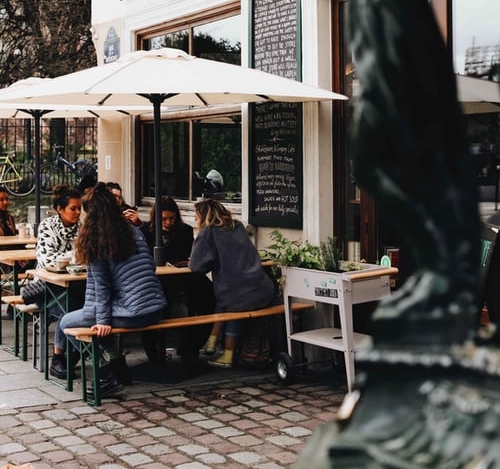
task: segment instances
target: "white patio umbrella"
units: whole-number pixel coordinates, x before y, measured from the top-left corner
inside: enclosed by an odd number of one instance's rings
[[[470,114],[489,113],[500,112],[500,83],[498,83],[470,76],[460,75],[456,75],[456,79],[458,95],[458,99],[461,103],[464,114]]]
[[[36,103],[32,102],[28,103],[0,103],[0,118],[8,118],[22,119],[33,118],[35,125],[34,139],[35,143],[34,157],[35,189],[35,230],[40,222],[40,118],[89,118],[108,117],[121,113],[125,115],[135,115],[151,113],[151,107],[146,105],[140,106],[121,106],[120,108],[109,106],[90,106],[59,104]],[[30,78],[20,80],[9,86],[0,90],[0,97],[10,96],[11,93],[27,92],[33,86],[50,83],[53,79],[49,78],[30,77]]]
[[[30,87],[29,92],[11,93],[8,97],[0,95],[0,100],[28,104],[32,101],[38,103],[92,106],[110,105],[115,106],[152,104],[154,120],[154,145],[155,201],[157,208],[161,203],[160,182],[160,106],[166,105],[200,106],[273,101],[294,102],[346,99],[343,95],[257,70],[220,62],[198,58],[177,49],[164,48],[155,50],[131,52],[112,63],[61,76],[38,86]],[[161,237],[161,212],[156,210],[155,259],[159,264],[163,262],[163,249]]]

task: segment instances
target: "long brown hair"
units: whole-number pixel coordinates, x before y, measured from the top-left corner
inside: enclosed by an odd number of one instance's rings
[[[93,261],[105,259],[115,261],[125,260],[137,251],[136,242],[130,225],[123,216],[115,197],[103,183],[99,182],[84,195],[83,202],[83,207],[86,213],[85,219],[76,241],[76,255],[78,261],[87,264]]]
[[[211,226],[223,227],[232,230],[235,226],[235,222],[230,211],[224,207],[221,203],[213,199],[208,199],[194,203],[195,210],[200,220],[200,228]]]
[[[183,222],[179,207],[173,198],[169,196],[162,196],[160,206],[160,212],[167,211],[175,213],[175,222],[174,226],[177,225],[182,224]],[[153,234],[155,231],[155,227],[156,225],[155,220],[156,208],[154,204],[150,211],[150,224],[149,229]]]

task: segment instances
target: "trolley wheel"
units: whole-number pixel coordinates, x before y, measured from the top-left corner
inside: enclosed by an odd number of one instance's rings
[[[275,368],[276,374],[279,380],[285,384],[289,384],[293,382],[295,375],[294,365],[291,358],[288,354],[284,352],[280,352],[275,360]]]

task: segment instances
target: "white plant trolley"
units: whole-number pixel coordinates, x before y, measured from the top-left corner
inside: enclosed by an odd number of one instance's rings
[[[285,266],[281,267],[284,280],[284,287],[283,291],[285,308],[285,319],[288,354],[283,352],[278,355],[275,361],[276,374],[280,380],[286,383],[291,382],[295,375],[292,354],[292,342],[299,342],[339,351],[344,353],[347,378],[348,392],[352,390],[355,372],[354,361],[354,352],[367,335],[353,332],[353,305],[379,300],[390,293],[390,277],[398,272],[397,268],[362,263],[362,270],[356,270],[338,273]],[[292,298],[299,298],[332,305],[338,305],[340,320],[340,328],[328,327],[298,332],[294,332],[291,308]]]

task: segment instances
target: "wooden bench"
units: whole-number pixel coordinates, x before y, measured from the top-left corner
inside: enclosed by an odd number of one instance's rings
[[[41,336],[40,315],[41,309],[35,304],[25,305],[21,295],[6,295],[1,298],[3,303],[11,306],[13,310],[13,328],[14,336],[12,348],[8,348],[17,358],[21,349],[21,359],[27,362],[28,352],[28,342],[27,338],[28,332],[28,323],[30,319],[33,322],[32,335],[32,344],[33,350],[32,357],[33,367],[42,370],[37,366],[38,356],[37,349],[39,345],[41,348]],[[21,337],[19,334],[19,325],[21,325]]]
[[[95,384],[99,382],[99,361],[100,355],[98,338],[95,331],[88,327],[80,327],[76,328],[68,328],[64,330],[65,334],[75,337],[80,343],[81,372],[83,400],[91,405],[97,406],[101,406],[101,394],[99,386]],[[279,305],[273,306],[258,310],[239,312],[224,312],[205,315],[165,319],[156,324],[138,328],[113,328],[111,334],[122,334],[169,329],[196,325],[209,324],[216,322],[225,322],[233,320],[242,320],[284,314],[285,311],[283,303]],[[85,356],[91,357],[92,377],[94,385],[94,399],[90,399],[87,395],[86,388]],[[291,310],[296,312],[315,308],[313,303],[292,303]],[[67,389],[71,392],[73,388],[72,383],[73,370],[68,367]]]

